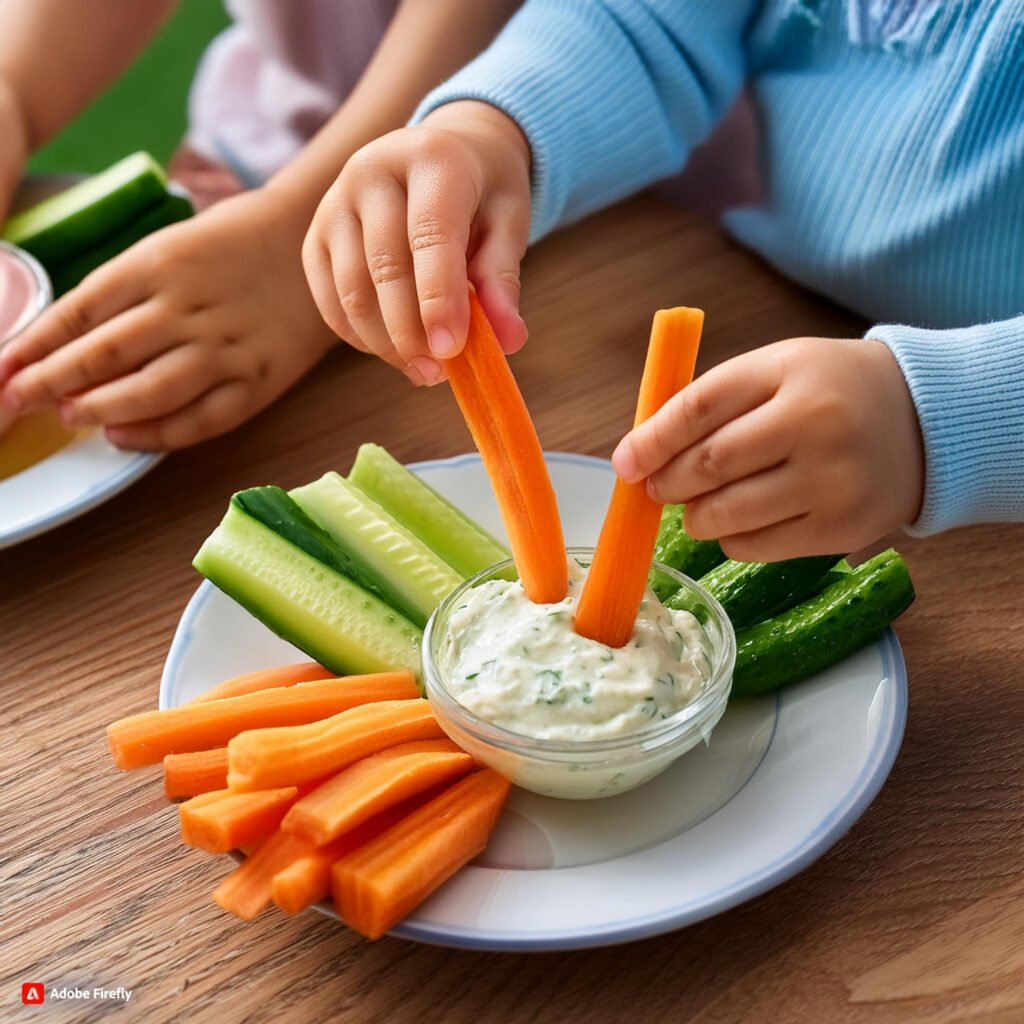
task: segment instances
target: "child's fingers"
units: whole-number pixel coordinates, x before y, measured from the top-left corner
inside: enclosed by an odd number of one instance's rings
[[[366,354],[373,354],[363,339],[358,336],[348,320],[343,307],[331,248],[321,240],[323,224],[329,217],[322,206],[302,246],[302,262],[308,285],[320,316],[335,334],[351,347]],[[338,254],[338,261],[343,263],[351,258],[353,244],[361,246],[361,230],[353,215],[332,218],[329,230],[330,243]]]
[[[140,274],[127,272],[123,256],[98,269],[74,289],[59,299],[23,332],[0,351],[0,386],[17,372],[94,329],[116,315],[148,299],[147,287]]]
[[[148,451],[172,450],[190,445],[228,431],[242,422],[269,402],[274,395],[268,393],[263,400],[257,399],[250,383],[236,380],[217,385],[191,403],[164,417],[133,423],[120,424],[106,428],[105,433],[108,440],[117,447],[133,450]]]
[[[771,562],[794,558],[833,553],[834,547],[827,542],[827,538],[819,539],[809,527],[810,515],[803,514],[758,530],[719,539],[724,553],[730,558],[740,561],[752,561]]]
[[[431,354],[442,359],[457,355],[465,345],[469,323],[466,256],[476,197],[462,179],[445,170],[442,163],[428,162],[414,167],[408,182],[407,237],[412,254],[420,317]]]
[[[425,358],[407,365],[394,347],[384,323],[371,277],[364,258],[347,261],[344,269],[340,271],[336,286],[341,297],[345,317],[367,353],[373,354],[405,374],[416,384],[435,384],[443,378],[443,373],[439,365],[433,360]]]
[[[378,357],[403,372],[407,372],[407,366],[394,349],[383,322],[374,286],[366,261],[361,226],[353,216],[346,214],[332,223],[331,248],[331,278],[329,287],[336,299],[327,301],[329,306],[338,310],[329,325],[353,346]],[[424,383],[425,375],[413,380],[418,383]]]
[[[469,266],[469,277],[474,282],[482,305],[505,352],[510,355],[522,347],[527,337],[527,328],[519,312],[520,292],[520,265],[527,246],[529,227],[529,212],[512,203],[496,208],[488,217],[488,225]]]
[[[307,283],[320,316],[335,334],[360,351],[366,351],[365,346],[352,336],[351,328],[345,318],[336,286],[330,251],[320,239],[318,231],[311,229],[302,246],[302,261]]]
[[[390,340],[405,364],[416,367],[426,380],[441,380],[441,368],[431,359],[420,315],[407,229],[406,194],[395,180],[389,178],[377,186],[365,199],[360,209],[366,265],[375,290],[382,320]]]
[[[525,344],[528,338],[528,327],[516,308],[511,307],[503,297],[495,297],[497,286],[494,278],[489,278],[477,287],[477,292],[484,310],[506,355],[511,355],[519,351]]]
[[[4,402],[11,408],[24,412],[55,402],[67,395],[117,378],[136,369],[166,349],[172,343],[164,312],[151,303],[133,307],[15,374],[4,389]]]
[[[613,453],[612,460],[618,475],[628,482],[636,482],[659,470],[669,459],[693,445],[730,421],[765,403],[774,396],[780,383],[780,373],[775,359],[763,357],[763,353],[750,353],[714,367],[675,396],[654,415],[628,433]]]
[[[696,498],[686,505],[684,514],[686,531],[698,539],[715,539],[758,530],[808,512],[813,496],[809,494],[797,469],[789,462],[734,482]]]
[[[792,448],[791,432],[777,403],[770,401],[737,419],[727,423],[671,459],[647,479],[648,491],[655,500],[663,502],[686,503],[701,495],[780,464],[789,454]]]
[[[170,349],[139,370],[60,403],[60,415],[66,425],[74,427],[101,424],[120,424],[152,419],[166,415],[190,403],[224,378],[224,369],[208,350],[198,345],[184,345]]]

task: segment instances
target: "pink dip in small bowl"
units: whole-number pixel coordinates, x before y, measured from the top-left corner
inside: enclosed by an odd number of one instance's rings
[[[24,251],[6,242],[0,242],[0,345],[11,339],[28,325],[52,300],[52,288],[46,272],[36,259]]]

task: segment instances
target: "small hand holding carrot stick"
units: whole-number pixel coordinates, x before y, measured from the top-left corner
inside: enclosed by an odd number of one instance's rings
[[[661,518],[662,504],[650,498],[644,482],[628,483],[617,479],[592,562],[580,597],[575,624],[577,633],[615,648],[623,646],[631,636],[647,582]],[[686,307],[659,311],[655,314],[646,362],[641,383],[634,426],[646,420],[692,380],[704,317],[702,310]]]
[[[526,596],[536,603],[553,603],[564,599],[568,588],[568,569],[563,534],[555,495],[537,433],[505,355],[472,287],[470,291],[470,324],[466,345],[460,354],[445,362],[451,386],[492,482]]]

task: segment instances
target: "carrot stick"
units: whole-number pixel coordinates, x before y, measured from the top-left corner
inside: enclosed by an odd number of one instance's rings
[[[568,575],[566,554],[557,503],[536,430],[509,365],[474,291],[470,289],[470,324],[467,342],[462,354],[445,362],[452,389],[490,477],[509,538],[514,560],[526,593],[536,603],[550,603],[562,600],[567,593]]]
[[[116,766],[125,770],[159,762],[167,754],[204,750],[225,745],[231,737],[245,730],[274,725],[295,725],[323,719],[354,706],[374,701],[390,701],[418,697],[419,693],[414,677],[408,672],[394,672],[315,681],[299,685],[269,689],[243,695],[138,714],[113,723],[106,732]]]
[[[312,844],[301,838],[278,830],[257,847],[214,891],[213,899],[223,908],[246,920],[253,920],[271,901],[271,887],[274,876],[285,869],[294,861],[315,849]]]
[[[224,799],[231,794],[231,791],[225,788],[216,789],[195,796],[179,805],[179,813],[181,808],[187,805],[191,805],[192,809],[197,809],[210,806]]]
[[[645,480],[631,485],[617,479],[591,565],[582,589],[575,620],[575,632],[611,647],[622,647],[630,638],[647,584],[663,507],[648,496]],[[655,315],[638,401],[634,426],[648,419],[692,379],[703,321],[703,312],[697,309],[678,307],[659,311]]]
[[[448,739],[401,744],[356,762],[328,780],[293,805],[281,825],[283,830],[293,832],[319,845],[325,844],[384,810],[443,782],[451,782],[473,770],[475,760]]]
[[[225,789],[197,796],[179,806],[179,817],[183,841],[188,845],[214,853],[223,853],[265,838],[275,831],[299,795],[296,786],[277,789],[237,794]]]
[[[173,800],[223,789],[227,786],[228,754],[226,746],[204,751],[166,755],[163,760],[164,786],[166,798]]]
[[[359,706],[318,722],[300,726],[259,729],[243,732],[230,740],[228,787],[239,792],[274,788],[322,779],[363,758],[405,742],[443,738],[444,734],[433,715],[428,701],[417,699],[385,701]]]
[[[423,900],[484,849],[500,815],[510,788],[509,781],[487,768],[464,778],[355,852],[339,859],[332,868],[332,890],[336,909],[344,921],[370,939],[378,938],[411,912]]]
[[[194,704],[211,700],[237,696],[266,689],[294,685],[299,683],[333,678],[337,675],[313,661],[260,670],[234,677],[206,691],[189,703]]]
[[[423,799],[414,798],[386,810],[324,845],[316,848],[299,857],[273,877],[271,887],[272,900],[287,914],[296,914],[329,895],[331,885],[330,872],[334,862],[357,849],[392,826],[422,803]]]
[[[357,848],[360,842],[370,838],[369,834],[364,835],[364,826],[347,833],[327,845],[311,850],[274,875],[271,881],[271,898],[280,909],[289,914],[297,914],[330,894],[330,869],[336,860]]]

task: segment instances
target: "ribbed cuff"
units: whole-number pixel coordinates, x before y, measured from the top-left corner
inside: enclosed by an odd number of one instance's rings
[[[922,511],[916,522],[906,527],[908,533],[922,536],[973,523],[1024,521],[1024,317],[952,330],[928,330],[901,325],[878,325],[864,336],[885,343],[900,365],[916,407],[924,441],[926,482]]]

